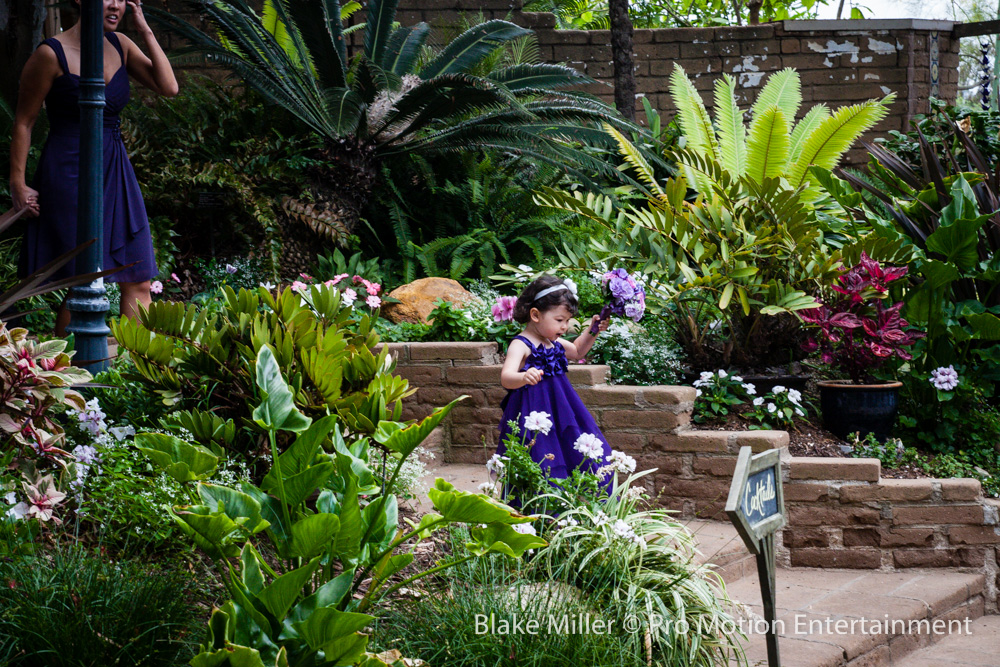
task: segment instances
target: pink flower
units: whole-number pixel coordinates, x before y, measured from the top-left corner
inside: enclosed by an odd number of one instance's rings
[[[181,281],[179,277],[178,277],[176,273],[171,273],[171,279],[175,282],[180,283]]]
[[[357,292],[351,288],[347,288],[342,294],[343,303],[347,306],[352,306],[358,297]]]
[[[150,292],[154,294],[158,294],[162,293],[163,289],[163,284],[159,281],[153,281],[150,286]]]
[[[300,272],[300,277],[304,279],[305,280],[312,280],[312,277],[307,274]]]
[[[306,291],[308,286],[302,281],[297,280],[292,283],[291,287],[293,291],[302,292]]]
[[[365,279],[361,279],[364,285],[368,294],[371,295],[377,295],[381,288],[380,284],[369,281]]]
[[[367,305],[371,308],[376,309],[380,307],[381,303],[381,299],[377,296],[373,295],[369,295],[366,300]]]
[[[364,279],[360,276],[359,275],[355,275],[354,277],[353,275],[353,283],[357,285],[362,283]]]
[[[517,299],[511,296],[502,296],[497,298],[496,302],[492,308],[492,312],[495,322],[508,321],[513,320],[513,315],[514,309]]]
[[[345,273],[341,274],[337,274],[334,278],[330,280],[325,283],[329,286],[337,285],[339,282],[348,276],[348,274]]]

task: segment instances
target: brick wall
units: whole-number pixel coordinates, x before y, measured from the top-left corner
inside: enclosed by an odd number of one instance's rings
[[[791,457],[783,454],[784,494],[789,523],[778,539],[779,559],[787,566],[892,570],[911,568],[954,568],[985,572],[987,580],[987,607],[996,610],[1000,555],[1000,501],[983,498],[979,481],[970,479],[882,479],[878,459],[808,458]],[[740,447],[751,446],[755,452],[788,447],[788,434],[781,431],[720,431],[695,429],[689,425],[695,389],[675,386],[638,387],[604,384],[607,366],[571,366],[571,381],[612,446],[635,457],[640,470],[656,468],[657,472],[643,479],[660,506],[679,511],[680,517],[727,520],[723,512]],[[397,361],[397,372],[419,389],[406,403],[404,418],[420,418],[463,394],[469,397],[455,408],[433,435],[430,444],[447,463],[485,463],[496,447],[501,410],[498,405],[506,393],[500,384],[501,357],[495,343],[388,343]]]

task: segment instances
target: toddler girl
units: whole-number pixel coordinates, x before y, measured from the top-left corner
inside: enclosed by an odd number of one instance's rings
[[[503,455],[506,449],[504,439],[511,430],[508,421],[517,423],[522,434],[528,429],[537,439],[530,451],[532,458],[553,478],[567,478],[576,468],[595,470],[609,458],[611,449],[596,423],[567,378],[568,360],[582,359],[596,341],[588,325],[573,342],[561,339],[578,308],[574,285],[555,276],[543,275],[529,285],[517,299],[513,314],[515,320],[526,325],[523,332],[511,342],[501,372],[501,384],[509,391],[501,405],[504,411],[500,427],[500,444],[496,454]],[[607,329],[608,320],[598,323],[599,332]],[[600,316],[595,315],[592,322],[597,323]]]

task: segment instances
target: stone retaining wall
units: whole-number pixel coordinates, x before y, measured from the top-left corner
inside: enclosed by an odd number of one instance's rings
[[[984,572],[987,580],[987,608],[995,611],[1000,557],[1000,500],[984,499],[977,479],[882,479],[878,459],[814,458],[792,457],[784,454],[784,493],[789,522],[778,538],[779,558],[786,566],[893,570],[911,568],[954,568]],[[788,447],[788,434],[782,431],[720,431],[691,429],[690,416],[695,396],[693,388],[672,386],[640,387],[604,384],[607,366],[571,366],[570,379],[599,424],[612,447],[636,457],[639,469],[657,468],[657,472],[645,478],[648,489],[661,506],[679,511],[681,518],[727,520],[723,512],[739,449],[750,445],[755,452]],[[404,410],[404,418],[420,418],[461,395],[467,395],[436,431],[430,444],[447,463],[485,463],[495,449],[501,412],[499,404],[506,392],[499,383],[501,357],[495,343],[388,343],[397,361],[397,372],[419,388]]]

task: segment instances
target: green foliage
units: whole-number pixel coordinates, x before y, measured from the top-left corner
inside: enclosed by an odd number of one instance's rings
[[[430,323],[430,327],[425,336],[425,340],[442,341],[476,341],[487,340],[486,322],[481,318],[476,318],[470,310],[438,298],[428,318]]]
[[[143,381],[135,379],[136,370],[134,364],[120,357],[113,362],[109,368],[94,377],[94,383],[105,387],[91,389],[88,395],[98,399],[101,407],[110,421],[123,422],[139,429],[157,427],[160,419],[168,414],[170,410],[155,393],[149,391],[147,386]]]
[[[749,397],[748,385],[744,384],[741,377],[721,369],[715,373],[704,371],[694,385],[697,389],[697,395],[692,419],[696,423],[702,423],[728,416],[732,408],[745,402]]]
[[[911,121],[912,126],[921,133],[938,155],[953,154],[961,164],[967,164],[969,158],[963,142],[953,131],[954,125],[961,125],[964,132],[974,144],[990,166],[995,166],[1000,160],[1000,137],[995,130],[1000,124],[1000,113],[995,109],[983,109],[979,104],[969,107],[952,106],[943,100],[930,99],[931,114],[917,114]],[[874,143],[895,155],[918,174],[922,170],[921,143],[916,131],[905,133],[892,129],[886,138],[877,138]]]
[[[984,495],[993,498],[1000,497],[1000,455],[995,450],[980,450],[972,453],[962,450],[937,455],[930,458],[920,454],[916,448],[908,447],[903,454],[902,462],[914,465],[932,477],[945,479],[954,478],[965,478],[978,479],[981,483]]]
[[[400,417],[403,399],[413,393],[404,379],[390,375],[394,365],[385,348],[377,350],[372,318],[343,305],[338,289],[316,284],[302,294],[286,288],[275,295],[261,287],[253,292],[225,287],[220,312],[212,315],[196,306],[170,302],[155,302],[135,320],[120,320],[111,324],[116,337],[136,368],[136,376],[177,412],[164,422],[171,429],[187,428],[195,442],[221,455],[225,450],[244,457],[251,465],[264,444],[263,432],[251,416],[258,393],[255,382],[257,352],[266,345],[274,348],[282,373],[291,379],[295,404],[312,418],[335,412],[354,433],[373,434],[379,420]]]
[[[373,257],[365,260],[361,252],[357,252],[347,257],[338,249],[334,249],[332,253],[320,255],[317,259],[317,265],[314,271],[316,282],[323,282],[344,275],[351,277],[359,275],[381,286],[383,295],[392,289],[391,285],[387,282],[388,272],[384,270],[382,258]]]
[[[656,316],[646,316],[641,325],[622,320],[613,321],[606,331],[598,337],[588,357],[591,363],[606,364],[610,367],[609,384],[646,385],[677,385],[681,379],[681,351],[665,318]]]
[[[509,526],[526,520],[511,509],[482,496],[459,491],[440,478],[428,494],[436,512],[424,517],[418,526],[400,528],[394,484],[403,463],[449,412],[454,403],[437,409],[419,424],[379,419],[373,438],[380,447],[401,457],[384,487],[379,486],[367,464],[370,441],[355,432],[345,441],[339,416],[330,414],[313,419],[296,408],[292,388],[284,378],[274,350],[264,344],[255,358],[255,387],[261,400],[252,412],[255,423],[266,432],[273,465],[258,486],[245,481],[238,490],[200,482],[194,488],[200,503],[173,507],[171,513],[183,530],[214,559],[232,599],[213,612],[207,640],[192,665],[217,665],[233,654],[244,655],[248,665],[322,664],[353,665],[365,662],[368,636],[359,633],[375,619],[367,613],[386,595],[444,567],[422,571],[390,586],[389,579],[412,563],[416,547],[436,530],[452,523],[486,524],[486,529],[473,529],[467,559],[495,551],[517,558],[527,549],[544,545],[544,541],[514,532]],[[196,449],[171,446],[172,462],[155,459],[168,467],[198,457]],[[294,433],[294,440],[279,454],[277,433]],[[261,556],[262,551],[276,554],[277,561]]]
[[[62,301],[64,293],[60,291],[42,295],[34,296],[24,300],[20,308],[26,313],[22,320],[24,327],[33,332],[43,334],[54,330],[56,309]],[[22,237],[18,235],[0,241],[0,285],[6,287],[14,284],[18,281],[17,272],[22,242]]]
[[[752,13],[749,2],[728,3],[711,0],[636,0],[629,3],[629,16],[635,28],[660,28],[740,25],[751,22]],[[606,30],[610,28],[608,5],[607,0],[535,0],[525,5],[525,11],[554,13],[556,17],[556,27],[561,29]],[[827,0],[764,0],[759,6],[759,19],[763,22],[816,19],[819,6],[827,4]],[[862,18],[852,13],[851,18]]]
[[[883,468],[890,469],[897,469],[903,461],[906,450],[901,439],[897,438],[889,438],[883,443],[878,441],[874,434],[870,432],[861,440],[858,433],[852,433],[849,438],[849,442],[852,447],[851,456],[857,458],[878,458]]]
[[[188,80],[176,98],[159,97],[149,105],[131,105],[122,128],[130,147],[130,157],[140,182],[156,242],[157,258],[162,277],[174,272],[179,252],[205,256],[207,248],[218,247],[257,256],[264,262],[268,277],[278,273],[282,238],[277,205],[284,196],[303,197],[309,172],[319,166],[316,140],[293,126],[282,112],[264,104],[252,91],[241,91],[203,79]],[[216,202],[211,209],[198,209],[204,192]]]
[[[77,667],[122,664],[173,667],[191,656],[191,647],[185,639],[193,629],[193,620],[197,614],[189,600],[192,583],[189,575],[161,564],[152,569],[148,564],[131,561],[114,561],[104,556],[89,554],[79,547],[60,546],[45,553],[0,561],[0,641],[0,662],[13,666]]]
[[[854,142],[886,116],[895,97],[893,93],[880,100],[872,100],[838,109],[831,114],[824,105],[817,105],[792,127],[802,99],[798,72],[792,69],[785,69],[769,76],[750,111],[752,116],[749,128],[744,129],[743,115],[738,108],[735,96],[736,81],[726,74],[715,83],[716,118],[714,127],[699,93],[679,64],[671,75],[671,95],[678,109],[678,122],[687,140],[687,152],[678,155],[689,183],[699,192],[709,197],[718,178],[703,171],[701,161],[717,161],[734,181],[747,176],[748,181],[760,185],[770,178],[784,178],[792,190],[803,188],[802,199],[811,203],[820,196],[818,184],[808,171],[811,166],[833,169]],[[691,160],[689,155],[696,155],[702,160]]]

